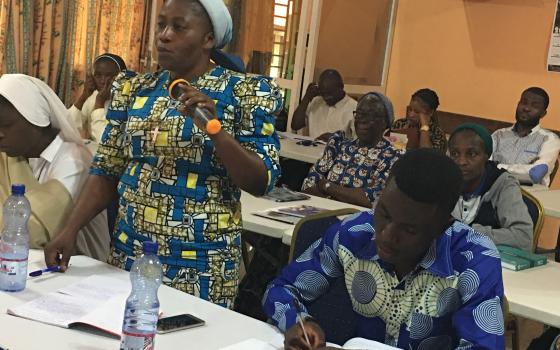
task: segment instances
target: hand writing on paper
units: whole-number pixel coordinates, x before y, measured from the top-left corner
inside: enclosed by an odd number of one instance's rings
[[[309,320],[303,322],[306,332],[309,339],[310,345],[307,344],[302,328],[300,324],[296,324],[286,331],[284,343],[285,350],[312,350],[325,347],[325,336],[323,331],[319,325],[316,322]]]

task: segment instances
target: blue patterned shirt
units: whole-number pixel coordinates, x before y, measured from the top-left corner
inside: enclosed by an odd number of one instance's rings
[[[362,188],[371,202],[375,201],[383,188],[392,166],[404,152],[395,148],[389,141],[383,139],[376,145],[372,147],[360,147],[358,139],[349,139],[344,137],[344,133],[339,131],[333,134],[328,142],[323,155],[311,169],[302,186],[302,191],[315,185],[322,179],[348,188]]]
[[[299,257],[282,271],[279,277],[271,282],[263,300],[265,312],[282,331],[290,328],[296,321],[295,296],[304,304],[319,298],[336,278],[344,278],[356,317],[356,336],[370,339],[405,349],[504,349],[504,325],[501,305],[503,297],[502,277],[499,256],[495,246],[489,238],[456,221],[435,241],[415,270],[399,281],[391,266],[379,259],[376,247],[373,212],[368,211],[356,214],[331,227],[324,236],[313,244]]]

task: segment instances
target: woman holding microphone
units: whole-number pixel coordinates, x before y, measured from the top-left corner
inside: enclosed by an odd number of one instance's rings
[[[145,239],[159,244],[158,254],[164,268],[164,284],[232,309],[239,278],[241,219],[240,189],[259,196],[272,188],[279,174],[278,157],[279,143],[274,128],[274,114],[282,107],[282,100],[279,89],[269,78],[243,75],[227,68],[230,63],[219,49],[231,39],[232,24],[230,15],[222,0],[166,0],[159,14],[157,25],[157,43],[160,71],[148,74],[122,73],[115,80],[107,118],[109,123],[92,165],[88,181],[66,226],[44,251],[47,266],[59,264],[64,271],[75,248],[76,234],[80,228],[118,196],[119,210],[108,263],[129,270]]]

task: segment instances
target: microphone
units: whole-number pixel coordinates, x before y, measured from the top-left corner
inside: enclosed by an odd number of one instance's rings
[[[218,133],[221,129],[221,124],[218,119],[214,119],[212,113],[208,109],[195,106],[193,108],[193,117],[198,118],[204,124],[206,131],[209,135],[214,135]],[[176,101],[181,94],[183,90],[180,88],[179,84],[190,86],[189,82],[182,78],[174,80],[169,86],[168,89],[169,96]]]

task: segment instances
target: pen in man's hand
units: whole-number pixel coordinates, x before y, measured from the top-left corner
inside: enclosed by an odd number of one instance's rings
[[[296,318],[302,329],[307,345],[311,347],[310,341],[304,326],[302,317],[301,316],[301,310],[299,300],[296,299],[298,298],[294,298],[294,303],[296,310]]]

